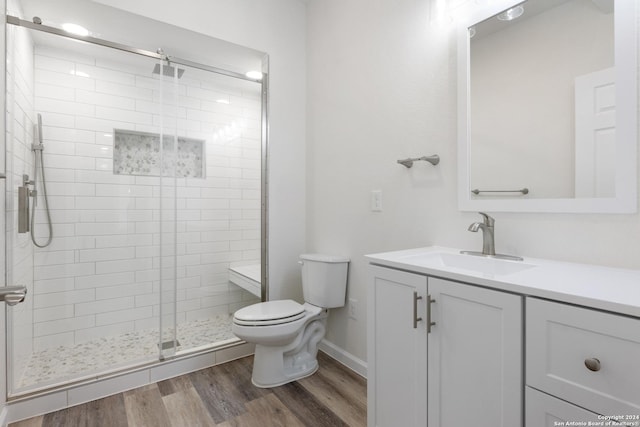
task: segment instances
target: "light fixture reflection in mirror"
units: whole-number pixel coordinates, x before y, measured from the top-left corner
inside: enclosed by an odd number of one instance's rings
[[[509,9],[499,14],[496,18],[501,21],[511,21],[516,19],[520,17],[524,14],[524,8],[521,4],[517,6]]]
[[[637,76],[637,2],[615,2],[615,11],[612,0],[597,2],[574,0],[528,0],[518,20],[506,22],[497,20],[499,15],[515,16],[522,1],[502,1],[500,10],[496,4],[477,5],[472,17],[463,22],[459,30],[459,205],[461,210],[483,210],[522,212],[636,212]],[[592,143],[586,144],[580,122],[592,123],[597,120],[580,118],[584,111],[594,111],[594,107],[583,108],[584,96],[577,93],[585,80],[594,81],[604,75],[612,84],[596,85],[590,97],[601,103],[604,116],[614,118],[608,128],[590,130]],[[469,191],[476,188],[502,190],[527,187],[532,191],[526,195],[474,195]],[[542,4],[550,4],[554,10],[549,16],[540,11]],[[589,155],[583,156],[577,144],[591,146]],[[607,169],[604,179],[597,178],[603,164]],[[597,189],[598,182],[607,184],[605,192]],[[585,20],[589,14],[601,21]],[[558,27],[556,34],[551,32],[552,27]],[[566,16],[574,20],[569,26]]]

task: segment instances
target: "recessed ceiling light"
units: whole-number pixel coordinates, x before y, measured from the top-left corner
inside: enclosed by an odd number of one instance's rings
[[[518,18],[523,15],[524,11],[524,7],[521,5],[508,9],[497,16],[497,19],[503,21],[510,21]]]
[[[263,75],[262,74],[260,71],[255,71],[249,71],[245,74],[248,78],[257,80],[261,80]]]
[[[62,25],[62,29],[68,33],[84,37],[89,35],[89,30],[77,24],[69,23],[65,23],[63,24]]]

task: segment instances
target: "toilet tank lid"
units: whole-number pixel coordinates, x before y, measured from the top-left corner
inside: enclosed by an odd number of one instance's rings
[[[350,259],[347,257],[337,255],[317,254],[303,254],[299,256],[301,260],[305,260],[321,262],[332,263],[345,263],[350,262]]]

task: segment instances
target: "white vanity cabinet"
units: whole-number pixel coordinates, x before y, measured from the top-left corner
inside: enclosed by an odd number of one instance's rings
[[[370,266],[372,287],[369,291],[368,364],[368,426],[373,427],[417,426],[442,427],[472,425],[476,427],[516,427],[522,425],[522,296],[378,266]]]
[[[372,289],[370,293],[368,335],[369,427],[410,426],[447,427],[454,426],[555,427],[575,425],[609,426],[620,425],[640,427],[640,270],[620,269],[531,258],[515,261],[461,254],[458,249],[433,246],[369,255]],[[417,296],[414,315],[414,289]]]

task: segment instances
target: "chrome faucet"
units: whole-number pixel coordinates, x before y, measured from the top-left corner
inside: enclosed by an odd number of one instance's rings
[[[483,222],[473,222],[467,229],[472,232],[476,232],[481,229],[483,233],[483,245],[482,252],[470,251],[461,251],[462,254],[482,256],[517,261],[523,261],[522,257],[510,255],[498,254],[495,253],[495,240],[494,229],[495,219],[483,212],[478,212],[483,218]]]
[[[472,232],[476,232],[480,229],[483,233],[483,242],[482,255],[495,256],[495,246],[494,229],[495,219],[483,212],[478,212],[483,218],[483,223],[475,222],[471,224],[467,229]]]

